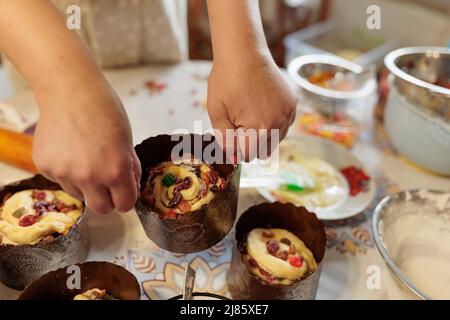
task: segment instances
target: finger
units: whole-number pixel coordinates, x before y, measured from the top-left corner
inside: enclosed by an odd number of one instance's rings
[[[237,130],[238,140],[238,150],[243,160],[247,162],[251,161],[258,157],[259,150],[259,143],[260,137],[259,139],[260,131],[252,128],[245,130],[241,128]]]
[[[124,172],[123,176],[110,186],[109,192],[111,196],[112,202],[115,208],[120,212],[126,212],[130,210],[134,205],[137,199],[138,195],[138,189],[135,174],[133,168]]]
[[[140,161],[135,151],[133,149],[132,154],[132,158],[133,170],[136,183],[137,191],[139,195],[140,189],[140,182],[142,174],[142,170],[141,166]]]
[[[226,154],[228,156],[238,156],[237,147],[237,138],[235,134],[235,127],[231,121],[225,106],[221,103],[216,103],[212,101],[208,97],[208,112],[214,131],[216,140],[219,145]]]
[[[58,182],[61,186],[64,191],[73,197],[81,201],[84,201],[84,196],[80,189],[73,184],[69,179],[62,179],[62,180]]]
[[[105,186],[89,184],[81,187],[83,193],[88,207],[94,212],[100,214],[106,214],[112,211],[114,207],[108,190]]]

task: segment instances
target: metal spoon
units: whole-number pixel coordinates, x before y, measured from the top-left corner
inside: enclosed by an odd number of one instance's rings
[[[193,291],[195,280],[196,273],[194,269],[188,264],[187,263],[185,270],[184,289],[183,296],[183,300],[192,300]]]

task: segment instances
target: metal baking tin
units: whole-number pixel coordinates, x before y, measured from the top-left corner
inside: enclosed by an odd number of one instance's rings
[[[9,287],[19,290],[23,290],[26,286],[48,272],[76,263],[84,262],[87,256],[89,249],[89,235],[87,227],[87,222],[86,205],[85,209],[77,224],[74,225],[65,236],[60,236],[49,242],[42,242],[32,245],[12,245],[0,244],[0,281]],[[10,193],[16,193],[23,190],[33,189],[62,190],[59,185],[47,179],[41,175],[37,175],[32,178],[12,183],[0,188],[0,199],[3,200],[6,195]]]
[[[206,250],[223,239],[233,227],[236,217],[240,176],[240,165],[224,164],[211,164],[218,172],[221,177],[226,179],[225,189],[215,195],[212,201],[198,210],[180,216],[176,219],[161,219],[157,212],[153,211],[145,204],[145,200],[139,199],[136,204],[137,214],[148,237],[160,247],[175,253],[187,254]],[[179,141],[172,141],[171,135],[161,135],[147,139],[134,148],[141,162],[142,174],[140,190],[144,190],[149,174],[149,169],[170,158],[172,150]],[[189,135],[191,139],[201,141],[203,149],[212,143],[216,143],[212,137],[205,138],[200,135],[193,134]]]
[[[291,204],[276,203],[264,203],[250,208],[241,216],[236,226],[235,243],[233,250],[232,259],[228,279],[228,284],[230,292],[233,298],[239,300],[310,300],[315,298],[321,271],[321,263],[323,259],[326,248],[326,236],[324,227],[321,221],[317,219],[315,214],[307,211],[304,207],[297,207]],[[297,235],[313,253],[319,268],[314,272],[290,285],[270,284],[264,282],[248,271],[248,267],[242,260],[241,253],[238,249],[238,245],[250,231],[256,228],[265,228],[268,227],[285,229]]]
[[[71,268],[67,267],[46,274],[26,288],[19,298],[19,300],[71,300],[77,295],[95,288],[105,290],[115,298],[119,300],[139,300],[141,296],[140,286],[134,275],[122,267],[109,262],[88,262],[76,265]],[[71,279],[78,274],[75,273],[78,272],[81,280],[79,288],[69,288],[68,284],[72,284],[77,283]]]

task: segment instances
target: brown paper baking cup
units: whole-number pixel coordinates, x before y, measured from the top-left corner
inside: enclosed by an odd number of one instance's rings
[[[0,244],[0,281],[10,287],[18,290],[22,290],[30,283],[48,272],[73,264],[85,261],[89,248],[89,237],[87,226],[87,215],[85,211],[79,220],[77,224],[73,226],[65,236],[60,236],[49,242],[41,242],[34,245],[10,245]],[[61,190],[59,185],[47,179],[41,175],[37,175],[32,178],[20,181],[4,186],[0,188],[0,201],[2,201],[7,194],[16,193],[23,190],[34,189]]]
[[[265,203],[249,208],[240,218],[236,226],[236,242],[233,249],[232,260],[228,277],[228,284],[230,292],[233,298],[239,300],[307,300],[314,299],[316,294],[321,270],[321,263],[323,259],[326,247],[326,238],[324,226],[314,213],[308,212],[304,207],[297,207],[291,204],[276,203]],[[318,269],[305,278],[301,279],[290,285],[269,284],[262,281],[248,270],[248,266],[242,261],[241,253],[237,246],[252,229],[259,228],[265,228],[268,227],[285,229],[297,235],[313,253],[318,265]]]
[[[176,219],[161,219],[157,213],[147,206],[144,199],[139,199],[136,204],[136,210],[139,218],[148,237],[160,247],[175,253],[187,254],[205,250],[219,242],[229,233],[235,223],[239,189],[240,173],[240,166],[228,164],[211,164],[218,172],[221,177],[226,179],[225,189],[215,195],[212,201],[198,210],[180,216]],[[135,148],[142,166],[141,193],[144,189],[149,175],[149,169],[168,159],[175,145],[180,142],[172,141],[170,135],[160,135],[144,141]],[[210,141],[204,140],[201,135],[190,134],[183,137],[189,136],[192,140],[199,139],[203,149],[214,142],[212,136]],[[193,148],[190,153],[195,155]]]
[[[68,267],[59,269],[55,271],[48,273],[28,286],[20,296],[18,300],[72,300],[77,295],[95,288],[105,290],[115,298],[119,300],[139,300],[141,295],[140,286],[133,274],[122,267],[108,262],[87,262],[82,264],[78,264],[74,266],[79,268]],[[78,271],[81,280],[78,288],[70,289],[69,285],[72,287],[75,282],[72,278],[77,275]]]

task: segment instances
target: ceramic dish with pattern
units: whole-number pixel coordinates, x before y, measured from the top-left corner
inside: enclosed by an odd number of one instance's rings
[[[292,203],[298,206],[304,206],[310,211],[314,211],[320,220],[334,220],[347,218],[360,213],[368,207],[373,199],[376,187],[363,165],[348,149],[327,139],[305,134],[288,136],[280,145],[279,167],[274,177],[281,181],[276,188],[261,187],[257,189],[262,196],[271,202],[278,201],[285,203]],[[249,170],[244,171],[244,176],[259,174],[264,178],[275,180],[272,175],[264,176],[264,173]]]

